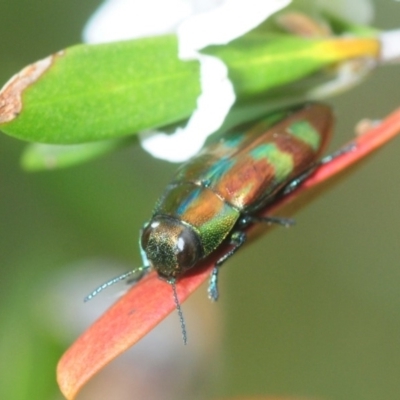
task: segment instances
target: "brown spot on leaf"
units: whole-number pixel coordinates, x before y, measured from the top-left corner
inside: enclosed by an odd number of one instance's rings
[[[56,57],[62,55],[62,51],[54,54],[27,66],[22,70],[11,78],[3,87],[0,91],[0,124],[3,123],[9,122],[16,118],[22,110],[22,95],[24,90],[39,79],[44,72],[51,66]]]

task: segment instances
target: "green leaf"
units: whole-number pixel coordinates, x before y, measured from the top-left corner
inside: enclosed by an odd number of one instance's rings
[[[183,62],[177,58],[177,41],[175,36],[163,36],[151,38],[97,45],[80,45],[69,48],[47,60],[49,65],[32,78],[32,70],[36,65],[28,67],[15,78],[8,90],[3,91],[3,99],[0,98],[0,120],[6,121],[0,128],[8,134],[26,140],[45,143],[62,144],[73,144],[122,137],[138,131],[161,126],[187,118],[196,107],[196,100],[200,92],[198,61]],[[22,91],[22,111],[18,110],[17,105],[12,109]]]
[[[0,128],[8,134],[30,141],[54,144],[74,144],[122,137],[141,131],[179,122],[188,118],[196,106],[196,101],[200,91],[199,66],[197,61],[182,61],[177,58],[177,39],[172,35],[92,46],[82,45],[72,47],[24,69],[0,92]],[[288,96],[293,96],[293,91],[286,85],[300,80],[333,64],[357,57],[375,57],[379,52],[379,44],[375,38],[328,38],[308,39],[290,35],[277,35],[251,33],[224,46],[209,47],[205,52],[220,57],[226,64],[239,100],[265,95],[272,88],[286,88]],[[305,87],[302,93],[305,94],[309,87]]]
[[[289,35],[250,33],[224,46],[211,46],[206,49],[205,53],[219,57],[225,62],[229,70],[229,76],[234,84],[236,93],[240,97],[247,97],[261,94],[273,88],[293,83],[336,63],[358,57],[377,57],[379,53],[379,43],[374,37],[366,38],[361,37],[347,38],[307,38]]]

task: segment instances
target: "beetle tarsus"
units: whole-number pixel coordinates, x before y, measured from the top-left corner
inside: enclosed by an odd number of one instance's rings
[[[357,149],[357,144],[355,143],[351,143],[339,149],[331,154],[329,154],[321,159],[317,164],[317,167],[321,166],[328,163],[341,156],[353,151]]]
[[[214,268],[211,273],[209,282],[208,291],[208,296],[211,301],[217,301],[219,296],[218,285],[218,276],[219,270],[222,264],[236,252],[245,242],[246,238],[246,234],[241,231],[235,231],[231,236],[230,241],[233,246],[230,250],[221,257],[216,263]]]
[[[214,302],[218,300],[219,295],[218,286],[218,279],[219,267],[214,267],[213,271],[211,272],[208,289],[208,296],[210,300]]]
[[[250,216],[249,222],[254,223],[259,223],[276,224],[285,227],[289,227],[295,225],[295,220],[290,218],[278,217],[267,216],[263,217],[254,217]]]

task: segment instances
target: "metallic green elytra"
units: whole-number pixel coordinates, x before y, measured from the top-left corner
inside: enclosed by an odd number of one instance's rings
[[[154,269],[160,277],[175,287],[176,280],[187,271],[195,267],[198,262],[211,254],[224,243],[229,243],[233,246],[216,263],[211,276],[209,287],[209,297],[213,300],[218,299],[217,280],[219,267],[242,246],[246,238],[244,228],[253,223],[261,222],[291,225],[292,220],[276,217],[258,217],[258,213],[271,203],[295,190],[320,164],[329,161],[329,157],[318,161],[330,138],[334,120],[330,107],[315,103],[300,106],[269,115],[255,125],[248,125],[230,132],[206,145],[199,154],[180,166],[172,180],[156,204],[150,220],[142,229],[140,243],[144,266],[107,282],[86,298],[91,298],[104,288],[132,274],[140,275],[137,280],[150,269]]]

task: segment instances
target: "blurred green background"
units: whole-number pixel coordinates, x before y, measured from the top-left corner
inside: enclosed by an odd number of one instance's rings
[[[219,310],[218,322],[222,327],[222,334],[214,333],[220,340],[208,355],[203,369],[213,371],[214,376],[201,388],[199,398],[248,394],[287,394],[336,399],[368,400],[400,397],[400,201],[399,168],[400,141],[396,140],[335,189],[298,214],[296,228],[277,230],[241,251],[223,270],[221,301],[216,305],[206,303],[205,307]],[[78,333],[73,328],[67,339],[57,332],[64,327],[50,325],[81,318],[82,298],[92,287],[138,263],[137,237],[141,224],[148,218],[153,204],[177,166],[153,159],[138,148],[130,148],[82,166],[60,171],[29,174],[20,169],[18,160],[25,143],[0,135],[0,398],[8,400],[44,400],[61,398],[55,382],[55,365],[61,354]],[[100,1],[2,0],[0,10],[0,79],[2,83],[27,64],[79,41],[83,25]],[[353,125],[363,117],[380,118],[400,105],[400,65],[381,68],[364,84],[330,102],[335,108],[338,122],[332,150],[353,136]],[[400,2],[380,0],[376,6],[375,26],[386,29],[400,28]],[[81,260],[99,259],[99,265],[110,264],[116,267],[94,268]],[[117,389],[113,400],[143,398],[134,393],[117,395]],[[144,380],[162,386],[149,368]],[[64,305],[67,297],[74,303],[73,312]],[[177,376],[175,383],[178,392],[183,383]],[[190,356],[191,346],[197,347],[192,338],[186,353]],[[204,335],[213,337],[213,331],[206,328]],[[216,362],[219,366],[216,373],[212,367]],[[178,325],[175,333],[180,341]]]

